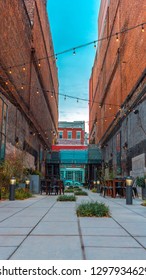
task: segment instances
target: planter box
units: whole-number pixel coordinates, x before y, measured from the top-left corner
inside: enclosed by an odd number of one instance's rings
[[[30,175],[30,191],[34,194],[40,194],[40,176],[38,175]]]
[[[145,200],[146,200],[146,187],[144,188],[142,188],[142,199]]]

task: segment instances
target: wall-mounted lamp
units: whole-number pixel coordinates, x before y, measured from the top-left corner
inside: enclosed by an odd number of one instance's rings
[[[134,114],[138,114],[139,112],[138,108],[137,110],[134,110]]]
[[[128,145],[126,141],[123,146],[123,149],[126,150],[128,149]]]

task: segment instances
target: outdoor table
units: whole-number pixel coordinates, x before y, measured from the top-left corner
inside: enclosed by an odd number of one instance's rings
[[[121,183],[121,188],[125,188],[126,184],[125,179],[113,179],[113,198],[117,197],[116,196],[116,183]]]

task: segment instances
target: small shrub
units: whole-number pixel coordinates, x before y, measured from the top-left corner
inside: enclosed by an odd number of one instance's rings
[[[77,216],[86,217],[93,217],[91,216],[98,217],[108,217],[110,216],[109,207],[104,204],[104,203],[93,202],[89,202],[85,203],[85,202],[81,204],[80,204],[76,210]]]
[[[144,206],[146,206],[146,200],[144,200],[141,205]]]
[[[75,191],[71,188],[69,188],[65,190],[65,193],[73,193]]]
[[[79,187],[74,187],[74,191],[81,191],[83,190]]]
[[[137,177],[136,180],[136,185],[143,188],[145,187],[145,177]]]
[[[59,197],[58,195],[57,201],[76,201],[76,197],[73,195],[60,195]]]
[[[97,189],[95,188],[94,187],[91,191],[94,193],[97,193]]]
[[[32,197],[32,195],[29,191],[29,190],[21,188],[19,188],[15,190],[15,199],[22,200]]]
[[[87,192],[80,190],[79,191],[75,191],[74,194],[77,195],[82,195],[87,196],[88,195]]]

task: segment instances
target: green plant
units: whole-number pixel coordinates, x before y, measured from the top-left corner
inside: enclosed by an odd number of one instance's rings
[[[22,200],[32,197],[32,195],[27,189],[19,188],[15,190],[15,199]]]
[[[146,207],[146,200],[144,200],[141,205]]]
[[[73,195],[60,195],[59,197],[58,195],[57,201],[76,201],[76,197]]]
[[[69,188],[65,190],[65,193],[73,193],[74,191],[74,189],[70,188]]]
[[[110,215],[109,207],[104,204],[105,203],[91,202],[85,202],[81,204],[80,204],[76,210],[77,216],[88,217],[93,217],[91,216],[100,217],[109,217]]]
[[[143,188],[145,187],[145,176],[141,177],[137,177],[136,180],[136,185]]]
[[[79,187],[74,186],[76,187],[72,188],[75,190],[73,191],[81,191],[83,190]]]
[[[95,188],[94,187],[91,191],[94,193],[97,193],[97,189]]]
[[[10,182],[10,179],[15,176],[17,184],[23,180],[24,174],[24,166],[25,154],[22,153],[20,156],[20,154],[13,156],[15,155],[9,155],[9,157],[4,161],[0,164],[0,188],[6,188],[6,191],[8,191]]]
[[[87,196],[88,195],[87,192],[80,190],[79,191],[75,191],[74,194],[77,195],[86,195]]]

